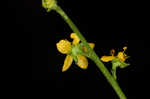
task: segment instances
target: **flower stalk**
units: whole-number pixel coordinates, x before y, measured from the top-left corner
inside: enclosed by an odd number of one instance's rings
[[[121,89],[119,85],[115,79],[104,65],[100,60],[100,59],[95,52],[89,45],[85,38],[84,37],[73,22],[72,21],[62,9],[57,5],[58,6],[53,7],[52,11],[53,10],[55,10],[58,14],[62,15],[61,16],[73,31],[79,38],[83,44],[87,49],[88,53],[88,56],[86,53],[85,55],[93,61],[94,61],[97,66],[106,78],[107,80],[113,88],[120,99],[127,99],[125,95]]]
[[[80,39],[87,49],[88,49],[89,53],[88,57],[92,60],[93,60],[100,70],[104,75],[108,81],[115,91],[120,98],[121,99],[127,99],[125,95],[119,86],[117,82],[107,69],[104,65],[100,60],[100,59],[96,54],[92,48],[91,49],[86,40],[82,35],[78,29],[72,21],[63,10],[59,7],[57,7],[56,10],[57,13],[61,15],[61,16],[70,27],[73,31],[74,32],[75,32]]]

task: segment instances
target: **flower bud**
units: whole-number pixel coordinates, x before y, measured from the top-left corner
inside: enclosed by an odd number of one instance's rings
[[[42,0],[42,5],[46,10],[47,8],[47,12],[49,12],[54,9],[56,8],[57,4],[56,0]]]

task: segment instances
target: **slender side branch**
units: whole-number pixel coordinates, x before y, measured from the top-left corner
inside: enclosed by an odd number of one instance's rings
[[[119,86],[117,82],[110,73],[104,65],[100,60],[100,59],[96,54],[93,49],[91,49],[86,40],[82,35],[78,29],[72,21],[62,9],[61,9],[58,5],[55,9],[57,13],[59,13],[62,17],[67,23],[73,31],[74,32],[75,32],[85,46],[85,48],[86,46],[90,54],[89,58],[94,61],[100,70],[104,75],[108,81],[115,91],[120,99],[127,99],[125,95]]]

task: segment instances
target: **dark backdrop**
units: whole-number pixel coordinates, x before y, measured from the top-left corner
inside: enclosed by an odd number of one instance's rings
[[[82,70],[73,63],[70,69],[66,72],[62,73],[61,70],[65,56],[58,52],[56,48],[56,44],[59,40],[64,39],[68,39],[70,40],[69,36],[72,31],[59,15],[54,11],[47,13],[41,6],[41,0],[22,0],[14,1],[8,0],[8,8],[14,11],[13,15],[15,18],[15,26],[16,32],[20,32],[24,35],[28,35],[33,38],[31,42],[29,38],[26,40],[30,42],[32,54],[30,58],[32,58],[32,72],[30,76],[32,83],[31,88],[35,91],[31,91],[32,95],[39,96],[50,96],[55,94],[55,98],[59,97],[66,98],[86,99],[87,98],[94,99],[98,98],[103,99],[119,99],[111,87],[102,74],[93,62],[89,60],[89,68],[86,70]],[[100,56],[104,55],[108,55],[110,50],[113,48],[117,51],[121,50],[123,46],[128,46],[127,54],[131,57],[127,60],[131,65],[124,69],[118,69],[117,73],[118,75],[118,81],[121,87],[129,99],[146,99],[146,84],[147,80],[146,75],[146,69],[149,65],[149,43],[147,38],[143,37],[147,31],[147,19],[146,21],[147,13],[145,12],[146,6],[137,2],[132,3],[126,2],[103,2],[88,0],[84,1],[78,0],[58,0],[58,4],[62,7],[74,22],[88,41],[96,43],[95,49],[96,53]],[[106,64],[107,68],[111,69],[110,68],[111,64]],[[42,90],[45,92],[45,95],[40,95]],[[39,91],[39,94],[35,93]]]

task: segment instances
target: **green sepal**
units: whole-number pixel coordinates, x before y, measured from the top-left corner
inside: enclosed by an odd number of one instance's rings
[[[112,64],[112,68],[111,73],[112,71],[112,76],[116,79],[117,79],[116,70],[118,67],[123,68],[124,68],[130,65],[129,63],[121,62],[118,58],[114,58],[116,59],[113,59]]]
[[[72,57],[75,62],[76,65],[78,63],[78,59],[77,56],[72,55]]]
[[[127,63],[121,61],[117,58],[116,58],[112,60],[112,65],[116,67],[124,68],[130,65],[131,64]]]

